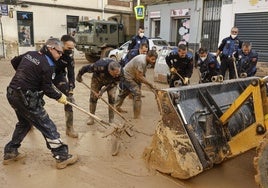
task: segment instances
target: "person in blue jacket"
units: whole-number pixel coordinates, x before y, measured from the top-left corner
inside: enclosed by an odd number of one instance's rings
[[[203,47],[201,47],[198,51],[197,66],[201,67],[200,68],[200,83],[212,82],[214,76],[218,76],[220,73],[220,65],[216,58],[216,56],[211,53],[209,53],[207,49]]]
[[[131,42],[128,47],[128,49],[129,51],[133,49],[139,49],[140,45],[144,43],[146,43],[148,45],[148,49],[150,49],[149,46],[149,41],[147,37],[145,36],[144,35],[144,29],[141,25],[138,30],[138,34],[133,37],[132,36]]]
[[[227,70],[229,70],[229,79],[233,79],[236,78],[234,63],[233,58],[233,53],[242,47],[242,42],[237,36],[239,31],[237,27],[232,27],[230,36],[223,39],[216,53],[216,57],[220,56],[221,65],[220,70],[221,70],[221,74],[224,78]]]
[[[48,97],[56,100],[64,105],[68,104],[66,95],[58,90],[53,84],[52,80],[55,75],[55,64],[64,53],[61,45],[61,41],[55,38],[49,38],[40,51],[30,51],[15,57],[11,61],[11,63],[16,72],[7,88],[7,97],[8,101],[14,110],[16,114],[18,121],[17,123],[11,139],[5,146],[4,151],[4,157],[3,164],[6,165],[13,161],[16,161],[25,157],[25,154],[19,153],[18,150],[23,140],[30,130],[32,126],[36,127],[42,134],[46,142],[47,148],[52,152],[53,156],[56,160],[56,168],[60,169],[64,168],[68,165],[74,164],[78,159],[78,155],[71,155],[68,149],[68,145],[63,143],[60,137],[60,135],[55,124],[50,118],[44,107],[45,103],[43,99],[44,94]]]
[[[257,70],[256,65],[257,65],[258,57],[258,53],[253,50],[252,51],[252,46],[250,42],[243,42],[242,47],[242,49],[238,50],[234,53],[234,57],[237,63],[237,72],[239,77],[241,78],[254,76],[256,74]]]

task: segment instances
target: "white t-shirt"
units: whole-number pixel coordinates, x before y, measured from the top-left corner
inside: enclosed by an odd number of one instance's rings
[[[141,54],[136,56],[135,56],[132,60],[128,62],[124,68],[124,77],[130,79],[135,79],[135,75],[137,71],[139,71],[143,73],[143,75],[145,75],[147,70],[146,54]]]

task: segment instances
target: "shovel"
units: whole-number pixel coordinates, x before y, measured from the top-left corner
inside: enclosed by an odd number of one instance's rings
[[[91,89],[86,83],[82,81],[81,83],[85,86],[90,90],[91,90],[94,95],[101,99],[104,103],[108,105],[109,107],[110,108],[125,121],[125,124],[126,122],[129,126],[124,128],[126,133],[127,133],[127,135],[131,137],[134,136],[133,131],[132,133],[131,129],[134,125],[130,123],[130,120],[127,120],[120,112],[115,109],[117,108],[115,108],[107,102],[104,98],[99,96],[98,93]]]

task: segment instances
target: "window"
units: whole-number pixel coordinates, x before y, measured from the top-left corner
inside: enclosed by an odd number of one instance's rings
[[[117,31],[117,25],[110,25],[110,33],[113,33]]]
[[[33,16],[32,12],[27,12],[17,11],[17,15],[18,29],[18,36],[19,46],[32,46],[34,45],[33,28]]]

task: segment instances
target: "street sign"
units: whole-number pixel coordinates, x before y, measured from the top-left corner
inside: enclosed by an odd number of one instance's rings
[[[140,19],[144,19],[145,7],[141,5],[139,6],[134,7],[136,19],[139,20]]]

